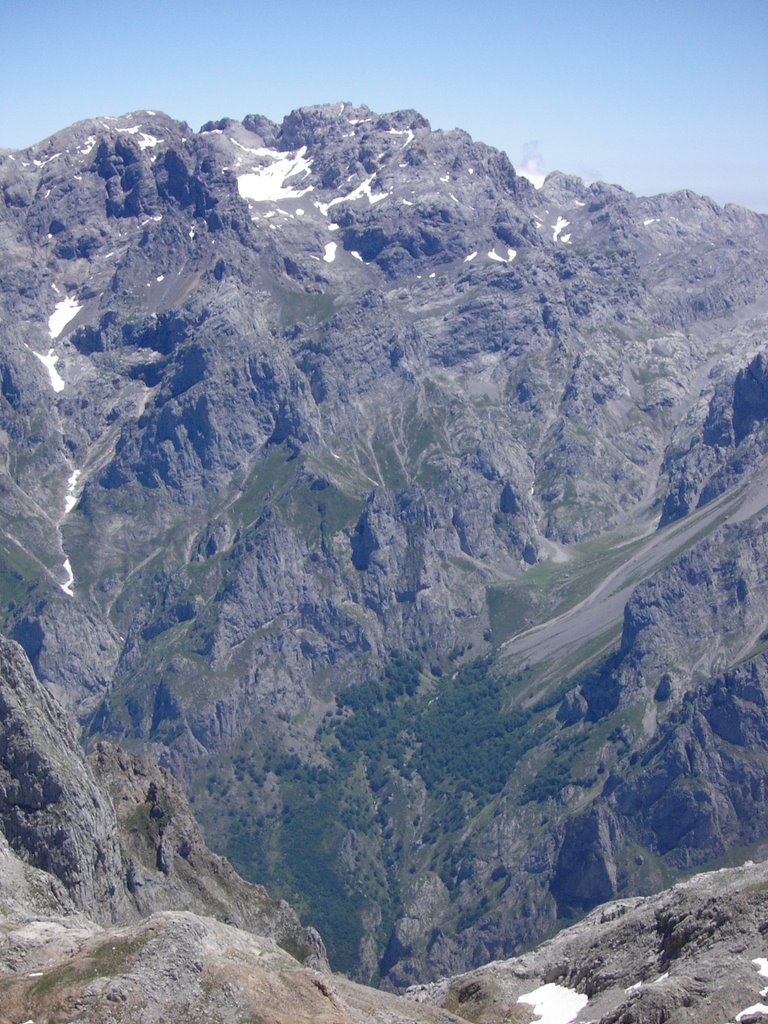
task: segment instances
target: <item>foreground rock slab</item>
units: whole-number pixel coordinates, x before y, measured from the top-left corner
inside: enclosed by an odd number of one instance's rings
[[[477,970],[430,985],[415,986],[406,993],[410,999],[456,1011],[477,1024],[532,1020],[527,996],[554,996],[554,1011],[571,1006],[571,1012],[546,1012],[537,1019],[564,1024],[570,1021],[606,1024],[684,1024],[691,1022],[768,1021],[768,981],[768,863],[747,865],[703,874],[652,897],[626,899],[607,903],[530,954],[489,964]]]
[[[230,1024],[247,1020],[267,1024],[298,1024],[305,1021],[326,1024],[360,1024],[377,1021],[383,1024],[448,1024],[461,1019],[443,1009],[415,1003],[304,967],[272,941],[190,913],[163,912],[129,928],[103,929],[83,921],[68,924],[64,919],[0,925],[0,1024],[65,1020],[82,1024],[159,1024],[166,1021]]]

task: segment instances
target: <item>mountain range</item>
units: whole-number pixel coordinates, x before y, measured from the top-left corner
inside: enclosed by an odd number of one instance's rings
[[[199,132],[154,111],[82,122],[25,151],[0,152],[0,487],[0,623],[106,774],[151,772],[139,755],[171,771],[212,846],[245,877],[291,903],[323,935],[332,967],[398,991],[517,954],[609,899],[649,896],[694,871],[761,856],[766,842],[768,588],[766,584],[768,217],[684,192],[647,198],[555,173],[537,190],[498,152],[459,132],[434,131],[414,110],[384,115],[339,103],[299,109],[277,124],[257,115],[208,123]],[[168,897],[105,896],[94,878],[79,907],[99,921],[117,897],[116,915],[180,909]],[[17,823],[25,800],[10,790],[1,816]],[[143,785],[128,814],[153,815]]]

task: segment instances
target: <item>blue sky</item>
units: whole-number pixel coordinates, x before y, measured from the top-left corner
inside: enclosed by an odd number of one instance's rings
[[[145,108],[159,109],[198,128],[205,120],[260,112],[278,121],[294,107],[318,102],[349,101],[383,112],[405,107],[417,108],[436,128],[464,127],[475,138],[505,150],[517,167],[528,153],[538,155],[544,167],[617,183],[642,195],[688,187],[721,202],[737,202],[768,213],[768,0],[666,0],[621,0],[468,2],[338,2],[328,6],[301,0],[278,2],[103,0],[0,0],[0,147],[24,147],[81,118]]]

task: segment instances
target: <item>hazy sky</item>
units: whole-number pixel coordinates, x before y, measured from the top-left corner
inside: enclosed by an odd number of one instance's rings
[[[438,128],[463,127],[475,138],[505,150],[516,167],[530,154],[540,156],[542,167],[609,181],[643,194],[689,187],[722,203],[732,201],[768,213],[768,0],[570,0],[505,0],[338,2],[327,5],[300,0],[282,2],[141,0],[0,0],[0,147],[22,148],[81,118],[147,108],[160,110],[197,128],[208,119],[259,112],[277,120],[299,105],[346,100],[383,112],[411,106]]]

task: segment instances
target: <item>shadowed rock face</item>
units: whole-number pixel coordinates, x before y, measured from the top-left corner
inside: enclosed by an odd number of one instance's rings
[[[0,737],[2,784],[0,819],[3,832],[12,850],[27,862],[60,880],[76,905],[98,920],[114,921],[125,907],[125,895],[121,885],[122,866],[111,801],[98,787],[86,765],[69,718],[35,678],[19,646],[2,639],[0,647]]]
[[[678,519],[690,509],[707,504],[743,479],[747,472],[755,472],[765,451],[764,423],[768,417],[768,379],[766,375],[766,356],[761,352],[733,377],[721,382],[712,395],[700,437],[692,436],[686,453],[670,452],[665,466],[669,481],[662,517],[662,524]]]
[[[734,439],[736,446],[760,424],[768,418],[768,367],[765,355],[761,353],[743,370],[739,371],[734,382],[733,415]]]
[[[211,123],[199,132],[156,112],[83,122],[22,153],[0,155],[0,451],[7,471],[0,482],[2,627],[23,646],[44,687],[79,717],[89,744],[107,738],[148,750],[181,779],[216,846],[253,879],[300,901],[348,969],[398,985],[510,953],[600,897],[658,887],[675,871],[764,836],[761,813],[745,827],[746,754],[730,760],[722,717],[708,718],[711,695],[749,669],[761,690],[764,608],[761,476],[764,454],[767,218],[685,193],[649,198],[555,174],[537,191],[498,153],[459,131],[436,132],[413,110],[384,114],[342,104],[296,110],[279,125],[259,116]],[[218,890],[194,890],[197,836],[187,819],[166,820],[167,785],[126,757],[99,750],[94,765],[131,781],[122,805],[135,828],[120,855],[130,866],[130,885],[102,894],[112,847],[94,848],[95,865],[66,883],[79,900],[149,909],[180,885],[191,899],[221,899]],[[8,813],[22,845],[36,804],[14,790]],[[762,737],[762,713],[744,698],[732,729]],[[50,836],[62,865],[82,854]],[[699,762],[713,773],[701,790],[692,779]],[[670,528],[653,548],[658,513]]]

